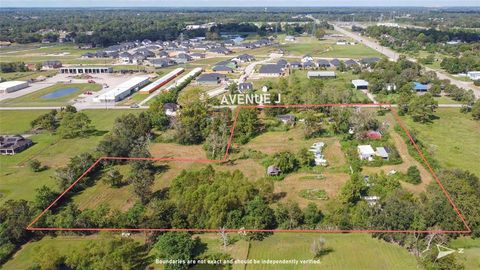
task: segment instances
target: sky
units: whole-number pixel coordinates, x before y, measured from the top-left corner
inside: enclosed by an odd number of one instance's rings
[[[154,6],[162,7],[181,6],[201,7],[212,6],[258,6],[262,7],[267,6],[323,6],[327,7],[336,6],[424,6],[431,7],[454,6],[480,6],[480,0],[386,0],[293,0],[264,0],[260,1],[256,0],[0,0],[0,7],[131,7]]]

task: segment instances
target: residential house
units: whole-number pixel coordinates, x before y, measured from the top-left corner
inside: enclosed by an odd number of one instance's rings
[[[197,80],[196,80],[199,85],[217,85],[225,81],[226,80],[226,76],[224,74],[214,73],[206,73],[208,74],[203,74],[198,77]]]
[[[326,68],[330,67],[330,62],[328,60],[324,59],[318,59],[316,63],[317,67],[322,68]]]
[[[26,149],[32,145],[34,144],[31,140],[20,135],[14,135],[12,136],[0,136],[0,154],[5,155],[12,155],[20,152]]]
[[[314,61],[313,57],[312,57],[309,55],[304,55],[301,60],[302,62],[303,63],[308,62],[312,62]]]
[[[428,90],[428,86],[427,84],[423,84],[419,82],[414,82],[413,85],[413,90],[417,92],[426,92]]]
[[[315,62],[309,61],[303,63],[303,68],[309,70],[313,69],[317,66],[313,63]]]
[[[125,64],[129,64],[133,62],[133,58],[131,54],[127,52],[123,52],[119,54],[119,58],[121,62]]]
[[[214,66],[212,69],[212,71],[216,72],[225,73],[233,73],[234,71],[233,69],[227,66],[219,65],[218,66]]]
[[[330,61],[330,64],[335,67],[338,68],[340,66],[341,62],[339,59],[334,59]]]
[[[260,67],[259,72],[258,70],[259,75],[267,77],[279,77],[284,75],[284,66],[276,64],[265,64]]]
[[[355,79],[357,80],[352,80],[352,83],[355,88],[355,89],[360,90],[364,90],[368,89],[368,87],[369,83],[367,81],[359,79]]]
[[[232,59],[232,61],[241,62],[251,62],[255,60],[255,57],[252,55],[247,54],[244,54],[240,55]]]
[[[253,84],[251,83],[239,83],[237,88],[240,93],[244,93],[244,92],[253,90]]]
[[[290,63],[290,67],[293,69],[301,69],[302,67],[302,63],[298,62],[299,61],[295,61]]]
[[[361,65],[366,67],[367,66],[373,66],[371,65],[375,64],[380,61],[380,58],[376,57],[371,57],[369,58],[362,58],[360,61],[360,63]]]
[[[344,62],[346,67],[352,67],[356,65],[357,65],[359,64],[355,61],[351,59],[347,60]]]

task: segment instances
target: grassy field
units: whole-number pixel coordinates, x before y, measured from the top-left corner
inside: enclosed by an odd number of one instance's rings
[[[10,199],[24,199],[31,200],[35,195],[35,189],[44,185],[53,187],[56,183],[52,177],[56,168],[63,166],[67,163],[70,157],[85,152],[91,152],[95,150],[98,143],[102,138],[112,127],[115,118],[123,114],[130,113],[138,113],[143,110],[86,110],[85,112],[91,119],[98,132],[88,138],[60,139],[57,135],[43,134],[34,135],[30,137],[35,144],[26,150],[13,156],[0,156],[0,165],[1,169],[0,176],[0,203]],[[28,127],[30,121],[40,114],[38,111],[29,111],[30,115],[26,112],[21,112],[22,118],[18,125],[18,131],[23,130]],[[37,159],[44,165],[48,165],[49,169],[36,173],[30,171],[27,165],[29,160],[34,158]],[[14,123],[17,111],[5,111],[0,114],[2,117],[2,123]],[[8,125],[7,129],[4,129],[2,124],[2,130],[16,130]]]
[[[79,49],[75,44],[57,44],[54,43],[50,44],[30,44],[27,46],[20,46],[16,45],[9,48],[0,49],[0,62],[17,62],[19,61],[27,63],[37,63],[49,60],[58,60],[65,64],[102,64],[111,63],[113,59],[80,59],[81,55],[90,52],[94,52],[99,49]]]
[[[253,242],[249,254],[249,259],[263,259],[282,260],[295,259],[299,260],[304,259],[314,259],[310,249],[312,242],[316,239],[321,237],[325,239],[327,248],[330,250],[327,254],[319,258],[321,265],[257,265],[247,266],[247,269],[263,270],[264,269],[403,269],[417,269],[417,263],[414,257],[401,247],[383,242],[372,238],[366,234],[276,234],[260,242]]]
[[[447,246],[454,249],[463,248],[465,253],[457,255],[461,258],[465,265],[465,269],[469,270],[470,269],[480,269],[480,239],[473,239],[469,237],[460,237],[450,242]]]
[[[18,72],[4,73],[0,72],[0,78],[4,79],[5,80],[20,80],[25,81],[38,78],[40,76],[46,77],[50,77],[58,73],[57,72],[56,70],[50,70],[48,71],[38,71]]]
[[[40,110],[18,111],[14,111],[2,110],[0,113],[0,134],[21,134],[26,132],[30,130],[30,122],[39,116],[48,112],[48,110]]]
[[[439,160],[440,164],[448,168],[461,168],[472,172],[480,177],[480,168],[477,163],[480,159],[480,122],[472,120],[470,114],[464,114],[460,113],[458,108],[439,108],[435,114],[440,118],[429,124],[422,124],[413,122],[409,116],[404,118],[408,126],[418,131],[418,136],[421,140],[433,154],[436,159]]]
[[[284,265],[252,264],[245,266],[241,264],[234,266],[234,269],[260,270],[267,269],[370,269],[374,270],[381,269],[417,269],[418,266],[414,257],[401,247],[374,239],[366,234],[298,234],[279,233],[268,237],[262,241],[254,241],[249,244],[244,240],[240,240],[229,246],[225,251],[220,243],[220,237],[215,234],[205,234],[199,235],[202,241],[207,244],[208,249],[205,254],[220,253],[228,253],[236,260],[255,259],[288,260],[292,259],[301,260],[314,259],[310,249],[312,242],[321,237],[325,239],[329,252],[318,259],[321,264],[299,265],[288,264]],[[73,251],[86,245],[89,240],[100,241],[108,237],[106,234],[83,237],[73,236],[46,237],[38,241],[26,244],[15,254],[13,258],[4,265],[2,269],[8,270],[19,269],[26,269],[34,263],[36,254],[40,248],[55,249],[62,255],[66,255]],[[192,268],[197,270],[202,269],[216,269],[208,264]],[[136,235],[133,239],[143,243],[143,237]],[[163,269],[162,265],[152,265],[156,269]]]
[[[63,106],[68,104],[69,102],[80,94],[86,91],[98,91],[102,89],[102,87],[100,84],[78,83],[73,84],[56,84],[23,96],[16,98],[12,99],[8,99],[0,102],[0,105],[5,106]],[[60,97],[52,98],[43,98],[43,96],[56,91],[65,88],[75,88],[77,89],[73,92]]]

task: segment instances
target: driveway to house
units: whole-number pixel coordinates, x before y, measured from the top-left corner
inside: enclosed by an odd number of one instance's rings
[[[375,50],[386,56],[392,60],[397,61],[400,55],[400,54],[390,49],[379,44],[375,41],[371,39],[357,34],[347,30],[335,24],[333,24],[335,30]],[[475,86],[471,82],[467,82],[455,79],[443,72],[438,70],[427,67],[425,67],[425,70],[430,71],[434,71],[439,79],[443,80],[447,79],[453,84],[459,87],[472,90],[477,98],[480,98],[480,88]],[[413,62],[417,62],[417,60],[408,56],[407,59]]]

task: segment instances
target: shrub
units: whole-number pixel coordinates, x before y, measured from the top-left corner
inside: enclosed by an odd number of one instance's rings
[[[34,172],[38,172],[42,170],[42,167],[41,162],[36,159],[31,159],[33,160],[30,160],[28,164],[30,168],[30,170]]]
[[[406,181],[413,184],[417,184],[421,183],[421,178],[420,173],[417,167],[415,166],[410,166],[407,171],[407,174]]]

